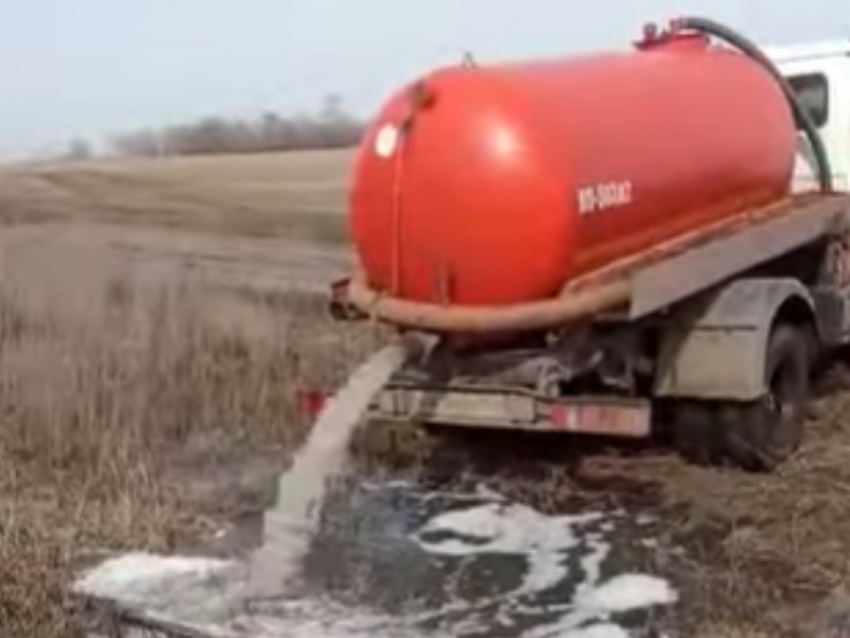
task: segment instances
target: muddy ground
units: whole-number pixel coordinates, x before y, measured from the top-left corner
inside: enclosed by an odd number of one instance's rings
[[[8,217],[0,235],[0,389],[0,469],[0,628],[3,635],[74,636],[82,631],[65,588],[78,568],[111,553],[143,549],[163,553],[201,549],[239,555],[254,543],[262,510],[273,498],[274,474],[285,465],[310,427],[298,414],[295,390],[302,385],[332,387],[383,337],[368,326],[339,326],[328,321],[313,294],[328,280],[345,273],[350,258],[325,214],[316,222],[325,230],[301,232],[238,233],[214,224],[143,222],[99,218],[79,209],[69,218],[54,213],[31,220]],[[635,569],[667,577],[681,592],[680,602],[644,628],[690,637],[809,635],[844,607],[850,549],[850,402],[845,365],[839,358],[824,379],[803,452],[775,474],[763,476],[689,465],[661,446],[624,447],[515,437],[438,444],[409,430],[377,428],[361,434],[356,445],[358,478],[383,484],[403,478],[421,489],[469,492],[483,485],[544,514],[619,511],[653,518],[653,544],[634,557]],[[322,567],[315,578],[329,586],[347,579]],[[269,204],[262,205],[263,225],[269,218]]]

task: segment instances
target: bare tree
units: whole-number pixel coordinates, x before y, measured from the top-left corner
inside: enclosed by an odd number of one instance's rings
[[[82,161],[90,159],[94,154],[91,146],[87,141],[80,139],[70,142],[64,155],[64,159],[70,161]]]
[[[347,114],[340,96],[331,93],[324,101],[318,115],[300,115],[285,117],[275,113],[265,113],[255,120],[229,120],[217,117],[208,117],[197,122],[169,127],[161,131],[143,131],[120,136],[112,140],[112,148],[121,155],[149,157],[163,155],[188,155],[273,152],[294,150],[323,149],[348,147],[356,145],[362,135],[363,123]]]

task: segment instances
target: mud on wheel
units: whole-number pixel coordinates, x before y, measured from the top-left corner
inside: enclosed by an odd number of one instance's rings
[[[810,372],[812,353],[810,332],[805,328],[789,324],[780,324],[773,329],[766,351],[765,372],[765,393],[760,399],[747,403],[725,402],[718,403],[696,402],[682,404],[678,410],[676,428],[676,444],[680,452],[690,460],[703,464],[727,462],[749,471],[772,471],[796,453],[802,443],[810,389]]]

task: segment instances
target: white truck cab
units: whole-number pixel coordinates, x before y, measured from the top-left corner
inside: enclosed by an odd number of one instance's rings
[[[764,52],[774,63],[798,94],[802,102],[808,109],[815,124],[818,128],[831,164],[834,189],[846,192],[850,191],[850,39],[803,44],[764,47]],[[795,190],[810,189],[816,182],[807,144],[801,135],[801,153],[798,160],[794,184]]]

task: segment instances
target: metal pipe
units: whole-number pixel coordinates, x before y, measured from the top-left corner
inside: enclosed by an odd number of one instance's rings
[[[563,294],[554,298],[526,303],[501,306],[471,306],[443,305],[384,296],[370,287],[362,270],[357,270],[349,283],[349,301],[359,310],[381,321],[405,328],[429,332],[452,333],[504,333],[542,329],[565,325],[628,303],[631,288],[628,280],[623,278]]]

